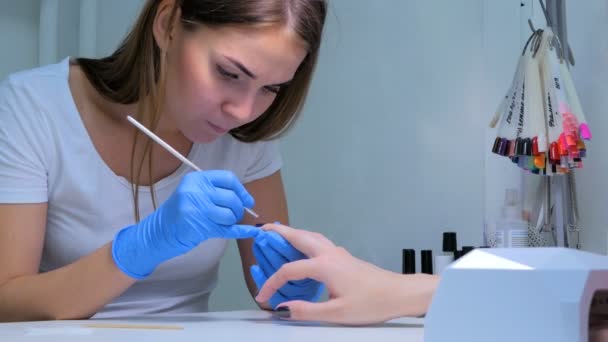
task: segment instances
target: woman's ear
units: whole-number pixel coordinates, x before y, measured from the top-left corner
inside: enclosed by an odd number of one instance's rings
[[[166,51],[168,48],[175,32],[175,25],[181,14],[181,8],[176,8],[173,17],[172,16],[173,9],[176,4],[174,0],[164,0],[159,6],[152,26],[154,38],[161,51]]]

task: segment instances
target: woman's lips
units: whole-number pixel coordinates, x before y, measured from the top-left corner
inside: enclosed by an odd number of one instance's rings
[[[229,131],[228,130],[228,129],[223,128],[214,124],[209,121],[207,121],[208,125],[217,133],[220,134],[224,134]]]

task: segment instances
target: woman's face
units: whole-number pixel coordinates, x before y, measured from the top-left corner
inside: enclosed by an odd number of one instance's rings
[[[212,141],[231,130],[253,121],[266,111],[275,99],[280,88],[292,80],[297,69],[307,54],[306,47],[294,32],[283,26],[253,27],[226,27],[218,28],[200,27],[193,31],[186,31],[179,23],[175,29],[167,53],[165,113],[186,138],[193,142],[203,143]]]

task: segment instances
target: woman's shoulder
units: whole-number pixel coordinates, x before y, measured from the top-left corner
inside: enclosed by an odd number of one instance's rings
[[[69,98],[66,93],[69,89],[67,81],[67,74],[69,66],[69,59],[59,63],[13,73],[0,82],[0,120],[7,129],[19,130],[25,127],[30,131],[35,131],[38,135],[47,134],[52,122],[63,122],[68,116],[70,108]]]
[[[58,90],[67,81],[69,66],[69,57],[58,63],[15,72],[8,75],[5,79],[0,82],[0,99],[9,96],[29,95],[41,93],[52,96],[53,92]]]

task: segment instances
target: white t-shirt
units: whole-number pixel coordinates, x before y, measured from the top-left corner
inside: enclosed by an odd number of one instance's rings
[[[45,240],[39,272],[47,272],[73,262],[111,241],[120,229],[135,223],[131,185],[125,178],[117,176],[107,165],[96,151],[74,103],[68,83],[70,58],[66,58],[60,63],[13,74],[0,84],[0,203],[49,203]],[[227,240],[213,239],[205,242],[190,252],[161,264],[151,276],[136,283],[118,298],[104,307],[95,317],[115,317],[168,312],[175,313],[208,311],[208,297],[217,283],[219,261],[224,252]],[[245,183],[271,175],[280,169],[281,163],[277,142],[241,143],[228,134],[209,144],[194,144],[187,157],[202,169],[218,169],[231,170]],[[192,170],[182,164],[174,173],[155,184],[158,203],[165,201],[177,186],[183,175]],[[153,211],[149,187],[140,187],[140,213],[143,218]]]

